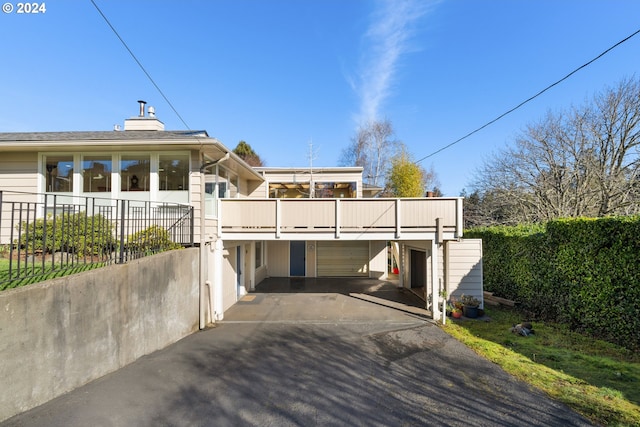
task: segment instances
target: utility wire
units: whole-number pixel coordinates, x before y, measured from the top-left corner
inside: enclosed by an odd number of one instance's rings
[[[550,89],[567,79],[580,70],[588,66],[608,53],[612,50],[630,39],[640,33],[640,29],[623,39],[607,49],[591,60],[575,69],[559,80],[553,83],[514,107],[478,128],[447,145],[424,157],[414,163],[418,163],[439,153],[455,145],[471,136],[494,123],[531,101]]]
[[[114,27],[109,20],[97,5],[94,0],[90,0],[93,5],[120,41],[140,68],[167,103],[177,116],[186,128],[186,129],[190,131],[192,130],[185,121],[173,105],[168,98],[156,83],[133,52]]]

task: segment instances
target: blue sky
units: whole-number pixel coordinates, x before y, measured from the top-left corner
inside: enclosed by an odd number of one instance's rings
[[[89,0],[47,0],[45,14],[27,15],[0,13],[0,132],[39,131],[107,130],[138,113],[137,99],[147,100],[168,129],[203,129],[232,149],[241,140],[247,141],[270,166],[309,166],[311,156],[314,167],[335,166],[363,119],[389,119],[415,159],[421,159],[488,122],[559,79],[640,28],[640,2],[636,0],[458,0],[427,1],[321,0],[279,0],[95,1],[187,124],[183,123],[145,75]],[[584,102],[587,98],[626,77],[640,77],[640,35],[637,35],[588,67],[501,120],[448,149],[421,162],[436,171],[445,195],[456,196],[471,182],[474,172],[488,155],[510,143],[525,126],[542,118],[548,110],[557,111]]]

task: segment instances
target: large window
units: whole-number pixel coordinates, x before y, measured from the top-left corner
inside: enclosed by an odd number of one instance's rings
[[[357,194],[355,182],[315,182],[313,195],[310,191],[310,183],[306,182],[300,183],[290,182],[269,183],[269,198],[307,198],[311,197],[318,198],[355,198]]]
[[[111,177],[112,167],[112,160],[111,155],[103,155],[99,156],[84,156],[82,163],[83,191],[86,192],[111,192],[112,176]]]
[[[356,198],[356,183],[352,182],[315,182],[315,198]]]
[[[132,155],[122,155],[120,164],[121,191],[150,191],[150,159],[148,155]]]
[[[124,153],[111,152],[42,153],[40,174],[42,179],[39,183],[45,192],[64,193],[68,195],[100,197],[104,198],[111,197],[140,200],[150,200],[161,202],[189,203],[191,199],[190,194],[190,178],[191,169],[189,152],[185,150],[141,153],[122,152]],[[228,190],[229,186],[222,184],[221,191]]]
[[[44,161],[45,167],[44,176],[45,174],[45,191],[50,192],[73,192],[73,156],[69,155],[65,155],[63,156],[46,156]]]
[[[310,186],[309,182],[305,183],[283,182],[285,183],[269,183],[269,198],[308,198],[311,196],[309,190]]]
[[[189,158],[187,154],[182,155],[159,155],[159,167],[158,171],[159,181],[159,189],[161,190],[172,191],[189,190]]]

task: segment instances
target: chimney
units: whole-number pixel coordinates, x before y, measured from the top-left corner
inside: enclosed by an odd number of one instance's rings
[[[434,192],[432,191],[427,191],[426,193],[426,197],[429,198],[433,198],[434,196]]]
[[[145,109],[146,101],[142,100],[138,100],[139,106],[139,115],[136,117],[132,117],[124,121],[124,131],[164,131],[164,123],[157,119],[155,113],[155,108],[151,106],[148,107],[148,115],[145,115]]]
[[[140,107],[139,112],[139,116],[137,117],[143,118],[145,115],[145,111],[144,111],[146,103],[147,102],[143,100],[139,100],[136,102],[138,102]]]

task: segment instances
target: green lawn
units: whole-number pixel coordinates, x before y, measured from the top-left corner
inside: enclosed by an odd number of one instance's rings
[[[25,267],[23,264],[23,274],[24,278],[16,280],[8,281],[9,263],[8,259],[0,258],[0,291],[5,289],[14,288],[44,281],[50,279],[69,275],[102,267],[107,264],[103,262],[99,263],[93,263],[69,265],[52,271],[48,268],[43,272],[41,264],[31,264]],[[14,260],[13,268],[18,268]]]
[[[443,329],[481,355],[499,365],[506,371],[540,389],[553,398],[566,404],[593,421],[608,426],[640,426],[640,355],[606,342],[593,339],[569,331],[561,325],[533,322],[535,334],[527,337],[516,335],[510,332],[510,328],[523,320],[517,310],[500,307],[487,307],[487,317],[491,320],[449,320]]]

